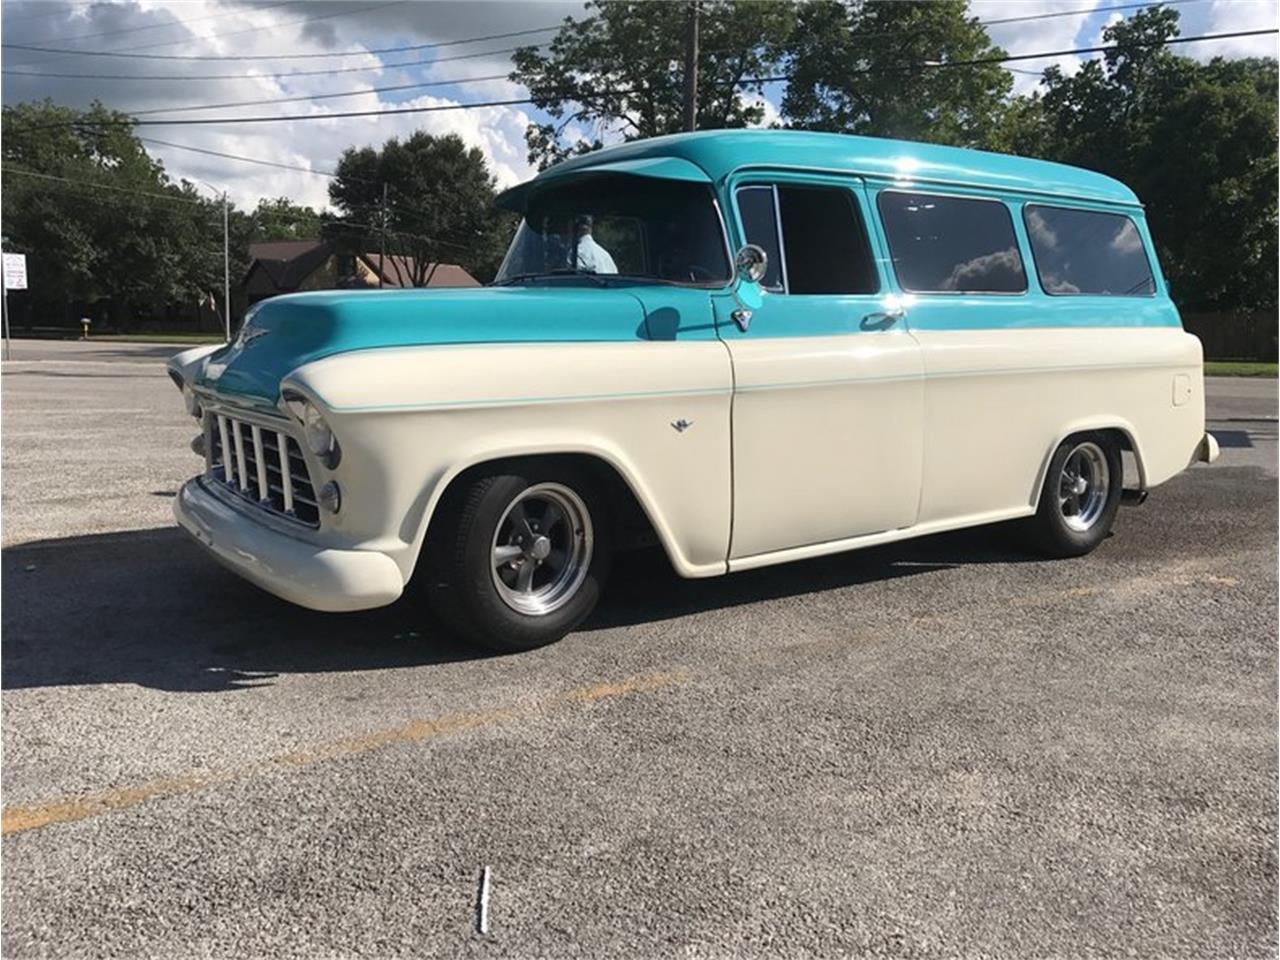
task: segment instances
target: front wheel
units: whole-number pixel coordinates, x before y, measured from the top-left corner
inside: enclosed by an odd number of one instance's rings
[[[1051,557],[1071,557],[1084,555],[1096,548],[1109,533],[1119,506],[1123,483],[1122,461],[1119,447],[1111,437],[1099,434],[1078,436],[1065,440],[1054,453],[1047,472],[1036,515],[1029,521],[1028,530],[1033,547]]]
[[[576,469],[513,464],[508,471],[476,477],[445,495],[425,546],[429,599],[434,610],[461,634],[485,647],[505,652],[528,650],[557,641],[588,617],[598,600],[611,563],[611,520],[594,483],[584,472]]]

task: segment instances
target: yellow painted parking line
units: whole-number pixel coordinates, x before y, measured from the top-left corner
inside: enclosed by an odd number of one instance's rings
[[[265,773],[283,767],[303,767],[323,761],[361,754],[392,745],[419,742],[454,733],[486,727],[558,707],[593,704],[600,701],[659,690],[688,680],[688,675],[677,671],[633,676],[622,680],[574,689],[522,705],[478,711],[457,712],[414,722],[275,756],[254,765],[227,770],[170,777],[89,795],[4,808],[0,816],[0,833],[6,835],[24,832],[55,824],[73,822],[140,805],[148,801],[183,794]]]

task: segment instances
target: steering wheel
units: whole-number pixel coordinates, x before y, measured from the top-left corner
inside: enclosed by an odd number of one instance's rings
[[[689,264],[687,268],[688,275],[691,282],[713,282],[719,279],[713,270],[698,264]]]

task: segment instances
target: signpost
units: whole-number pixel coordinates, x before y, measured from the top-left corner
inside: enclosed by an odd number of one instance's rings
[[[7,303],[7,294],[10,289],[24,290],[28,289],[26,258],[24,254],[12,253],[4,253],[0,259],[0,274],[2,274],[3,300],[3,326],[5,353],[5,359],[11,359],[10,321]]]

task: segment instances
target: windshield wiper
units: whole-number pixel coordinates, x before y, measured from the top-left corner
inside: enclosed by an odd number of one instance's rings
[[[518,274],[504,279],[497,285],[507,285],[526,280],[554,277],[583,277],[591,280],[600,286],[606,286],[600,275],[590,272],[566,268],[548,271],[541,271]]]

